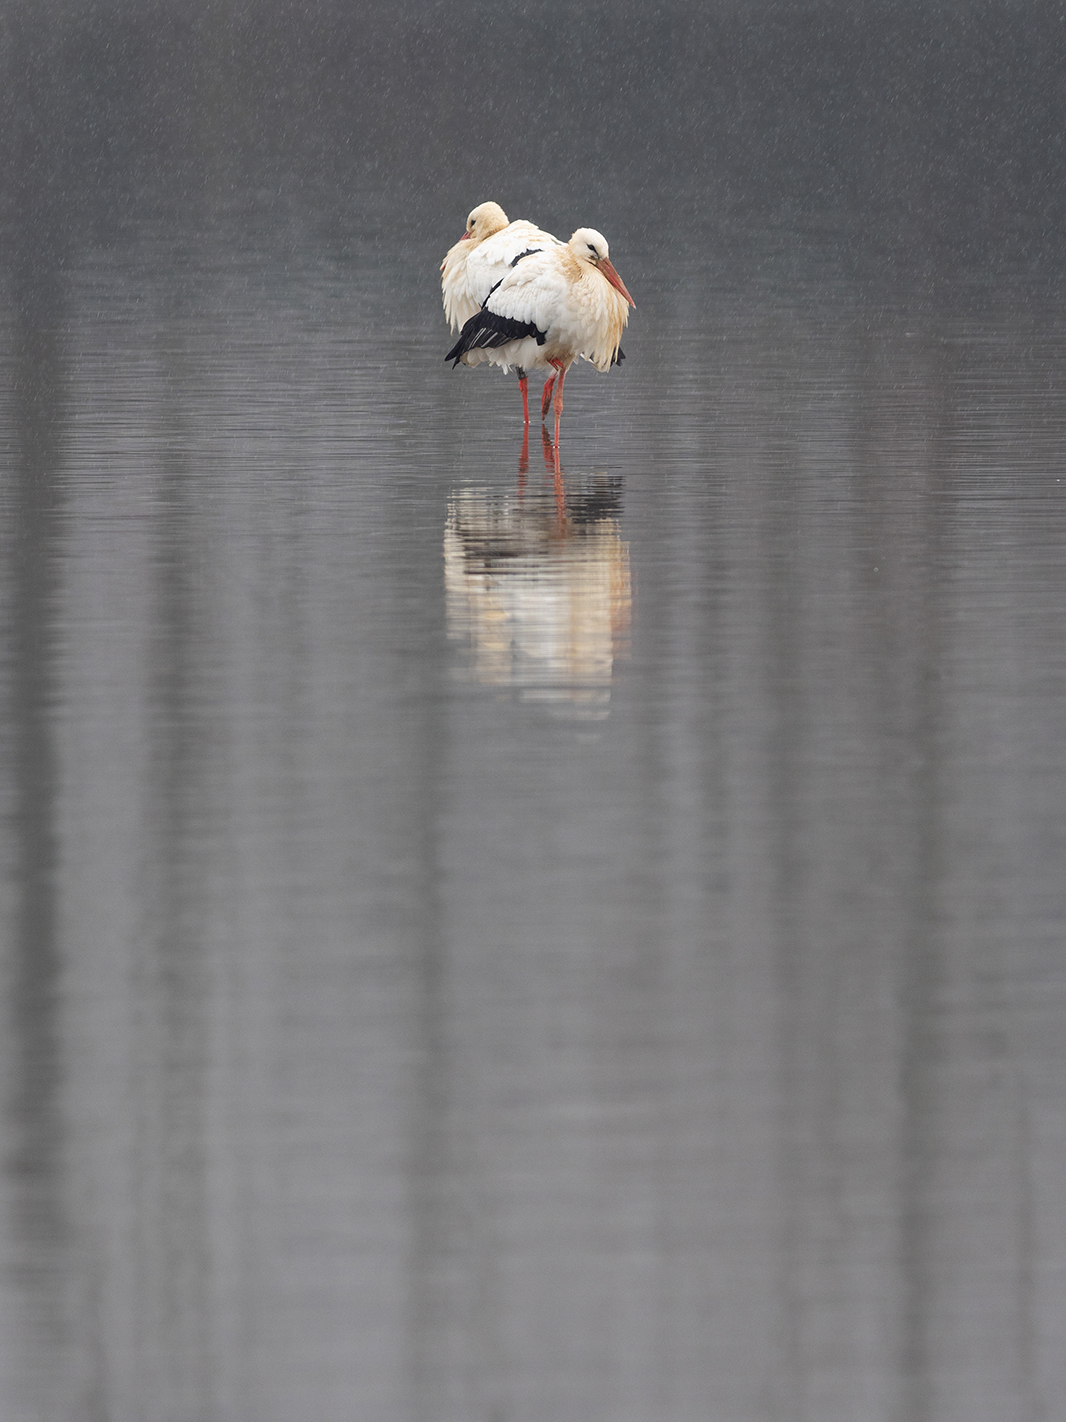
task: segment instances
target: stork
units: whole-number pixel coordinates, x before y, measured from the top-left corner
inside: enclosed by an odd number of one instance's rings
[[[443,305],[451,330],[457,331],[480,310],[489,293],[506,277],[515,263],[531,253],[548,247],[564,245],[557,238],[525,220],[510,222],[500,204],[490,201],[478,205],[469,213],[464,234],[449,250],[441,264]],[[525,370],[519,366],[517,372],[523,401],[524,421],[528,427],[528,383]]]
[[[628,319],[628,306],[636,306],[609,258],[608,243],[602,234],[592,228],[578,228],[568,242],[517,255],[504,277],[488,294],[480,310],[464,322],[459,339],[444,359],[472,366],[488,361],[507,370],[513,366],[523,373],[530,368],[551,369],[542,400],[542,419],[553,401],[555,417],[555,445],[557,451],[565,374],[577,357],[585,358],[603,373],[625,358],[619,343]]]

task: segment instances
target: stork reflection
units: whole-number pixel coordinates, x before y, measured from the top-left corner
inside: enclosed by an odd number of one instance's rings
[[[524,440],[517,487],[509,492],[469,485],[455,492],[450,500],[444,536],[446,614],[449,639],[466,644],[459,675],[484,685],[510,689],[523,701],[539,701],[570,717],[601,720],[609,714],[612,679],[617,661],[627,654],[632,602],[628,547],[620,533],[621,481],[604,475],[564,476],[550,438],[544,433],[544,462],[552,483],[536,490],[527,483],[528,451]]]

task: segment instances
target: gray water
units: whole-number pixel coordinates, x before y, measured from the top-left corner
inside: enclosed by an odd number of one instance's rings
[[[1061,300],[1021,278],[857,285],[816,263],[690,264],[684,299],[654,252],[611,249],[636,300],[623,370],[568,381],[558,477],[535,424],[524,460],[517,386],[496,372],[447,368],[431,240],[412,277],[368,246],[261,248],[226,231],[182,248],[147,229],[37,285],[10,288],[3,333],[4,682],[2,1412],[12,1422],[67,1419],[486,1419],[989,1419],[1063,1417],[1066,1232],[1063,878],[1066,348]]]
[[[0,28],[0,1420],[37,1422],[1066,1422],[1066,466],[1066,351],[1061,14],[1054,4],[578,4],[545,17],[525,0],[364,5],[20,0]],[[635,302],[621,370],[570,374],[559,450],[522,425],[514,377],[447,367],[437,268],[473,203],[490,198],[559,232],[599,226]]]

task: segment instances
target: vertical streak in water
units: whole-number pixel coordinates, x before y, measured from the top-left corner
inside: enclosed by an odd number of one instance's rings
[[[417,1016],[419,1066],[411,1172],[411,1191],[414,1204],[413,1223],[411,1340],[415,1422],[431,1422],[447,1414],[442,1404],[449,1374],[448,1339],[454,1263],[450,1157],[450,1077],[446,1037],[444,942],[436,833],[435,795],[415,807],[420,819],[416,832],[414,952],[417,966]],[[421,728],[420,783],[428,789],[438,731],[428,726]]]
[[[1033,1147],[1025,1078],[1019,1070],[1012,1081],[1012,1106],[1017,1125],[1013,1143],[1015,1162],[1013,1185],[1019,1205],[1019,1263],[1017,1283],[1017,1335],[1016,1346],[1019,1368],[1019,1392],[1022,1402],[1022,1415],[1034,1422],[1046,1422],[1048,1412],[1045,1398],[1039,1384],[1039,1335],[1035,1276],[1037,1257],[1035,1183],[1033,1177]]]
[[[934,1074],[937,1051],[936,994],[943,970],[939,952],[938,896],[944,874],[939,772],[941,701],[939,686],[945,648],[941,631],[941,570],[943,566],[945,493],[941,474],[946,458],[948,403],[944,395],[947,372],[927,371],[933,398],[929,413],[932,427],[922,499],[924,518],[922,547],[914,565],[918,586],[914,653],[916,707],[910,739],[917,752],[914,791],[912,910],[905,944],[902,980],[901,1137],[900,1264],[902,1311],[900,1336],[901,1422],[928,1422],[934,1413],[931,1331],[935,1302],[932,1258],[933,1224],[928,1214],[935,1153]]]
[[[15,1146],[3,1165],[13,1187],[13,1222],[27,1304],[26,1328],[35,1356],[27,1363],[43,1412],[54,1418],[69,1415],[68,1295],[71,1228],[64,1200],[64,1142],[59,998],[61,967],[57,898],[57,821],[58,771],[54,719],[57,694],[55,609],[61,513],[58,476],[68,407],[62,349],[62,276],[67,244],[63,207],[65,131],[69,101],[59,71],[57,30],[43,43],[31,7],[12,4],[3,15],[5,111],[11,122],[5,134],[4,184],[13,214],[14,398],[15,445],[11,511],[10,746],[15,914],[10,981],[10,1077],[5,1096]],[[98,1415],[86,1396],[79,1400],[81,1417]]]
[[[3,1165],[13,1185],[14,1218],[31,1341],[47,1364],[39,1379],[53,1408],[57,1407],[67,1335],[65,1270],[70,1231],[63,1196],[63,1145],[61,1035],[58,1021],[61,954],[58,940],[56,804],[58,776],[54,724],[56,689],[54,609],[61,509],[57,481],[65,407],[56,278],[48,267],[29,258],[17,281],[14,376],[15,474],[12,496],[12,596],[10,633],[10,758],[14,787],[11,827],[14,841],[13,870],[17,903],[9,989],[12,1073],[5,1096],[15,1144]]]
[[[802,787],[800,782],[802,709],[800,690],[799,563],[794,544],[796,517],[788,489],[799,476],[799,461],[786,441],[787,421],[776,411],[781,446],[771,456],[778,478],[763,484],[770,502],[763,536],[767,595],[767,700],[775,715],[767,733],[767,808],[772,821],[767,833],[771,867],[780,1027],[779,1149],[782,1185],[781,1312],[784,1395],[793,1400],[785,1415],[803,1416],[807,1399],[803,1320],[802,1212],[806,1203],[802,1143],[796,1132],[808,1124],[802,1036],[806,1024],[801,1005],[804,1000],[801,977],[807,955],[800,925],[803,880],[800,845],[803,841]],[[786,399],[786,391],[770,388],[768,398]]]
[[[450,1346],[455,1325],[457,1247],[451,1133],[452,1075],[447,1042],[444,914],[439,843],[440,795],[445,757],[444,717],[437,693],[443,597],[439,548],[425,549],[408,535],[406,546],[413,545],[417,561],[395,573],[406,582],[427,576],[438,580],[436,590],[424,589],[421,601],[428,618],[418,630],[420,644],[413,654],[418,676],[413,709],[414,773],[410,785],[409,822],[400,831],[410,837],[409,859],[414,879],[408,890],[413,912],[409,925],[415,965],[417,1070],[410,1169],[410,1196],[413,1202],[410,1301],[410,1345],[413,1416],[417,1422],[440,1422],[448,1416],[454,1360]]]
[[[142,1065],[136,1162],[142,1174],[137,1210],[137,1266],[143,1293],[141,1402],[146,1416],[194,1422],[211,1417],[211,1394],[204,1123],[207,1043],[204,1019],[207,988],[203,938],[203,862],[205,762],[209,749],[198,698],[202,650],[198,609],[196,523],[190,503],[189,435],[183,419],[172,410],[164,424],[165,453],[161,480],[154,641],[149,672],[150,723],[143,946],[135,990]],[[169,403],[183,399],[189,379],[180,359],[164,372]]]

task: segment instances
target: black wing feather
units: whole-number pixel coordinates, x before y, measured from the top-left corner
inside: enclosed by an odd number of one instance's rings
[[[468,320],[463,327],[455,345],[444,358],[453,361],[453,368],[458,364],[465,353],[473,350],[498,348],[514,340],[533,336],[539,346],[546,342],[546,332],[541,331],[533,322],[523,322],[487,311],[483,309]]]

